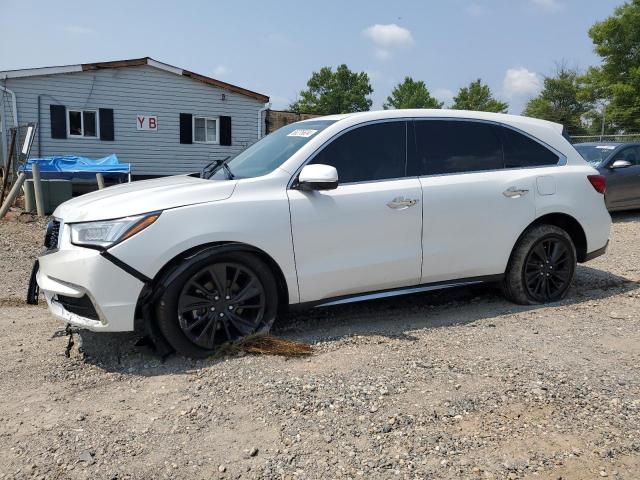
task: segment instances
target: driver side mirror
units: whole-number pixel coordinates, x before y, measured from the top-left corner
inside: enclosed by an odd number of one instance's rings
[[[299,174],[297,188],[304,190],[314,191],[315,190],[330,190],[338,188],[338,173],[335,167],[322,164],[313,164],[304,166]]]
[[[612,169],[626,168],[631,166],[632,165],[629,161],[621,159],[617,160],[615,160],[610,166],[609,168]]]

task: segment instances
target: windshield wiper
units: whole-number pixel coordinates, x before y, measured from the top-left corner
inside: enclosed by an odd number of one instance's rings
[[[216,160],[206,165],[201,171],[201,178],[209,179],[222,167],[227,175],[228,179],[234,179],[235,177],[232,172],[227,163],[231,158],[231,156],[228,156],[221,160]]]

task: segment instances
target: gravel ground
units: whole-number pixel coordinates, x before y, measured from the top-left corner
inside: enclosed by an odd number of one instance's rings
[[[32,259],[42,239],[42,223],[0,222],[0,306],[0,348],[6,360],[0,363],[0,478],[146,479],[153,478],[318,478],[467,478],[640,479],[640,213],[615,214],[609,254],[579,267],[575,285],[566,301],[549,306],[525,307],[509,304],[491,287],[451,290],[311,311],[282,319],[275,334],[314,344],[315,353],[307,359],[241,355],[199,362],[173,357],[162,363],[145,348],[134,347],[132,335],[83,335],[81,355],[75,347],[68,359],[64,354],[68,339],[59,335],[61,326],[43,308],[21,305]]]

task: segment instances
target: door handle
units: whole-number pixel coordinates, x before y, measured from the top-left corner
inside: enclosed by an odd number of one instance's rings
[[[392,209],[399,210],[405,209],[415,205],[420,201],[417,199],[409,199],[402,197],[397,197],[387,203],[387,206]]]
[[[530,191],[527,189],[521,189],[517,187],[513,186],[512,186],[503,192],[503,195],[508,198],[519,198],[527,194]]]

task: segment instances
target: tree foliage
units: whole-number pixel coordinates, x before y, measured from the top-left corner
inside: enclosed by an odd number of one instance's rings
[[[502,102],[493,97],[490,87],[482,84],[481,79],[477,79],[469,84],[469,86],[460,88],[458,95],[454,97],[454,102],[451,108],[461,110],[483,111],[487,112],[506,113],[508,109],[508,103]]]
[[[538,96],[529,101],[523,113],[526,116],[535,117],[563,124],[571,135],[586,134],[586,127],[584,123],[585,115],[592,110],[592,103],[582,97],[579,72],[575,69],[569,68],[565,64],[560,64],[553,75],[545,77],[543,89]]]
[[[402,83],[398,84],[393,90],[391,94],[387,99],[383,106],[384,110],[392,108],[399,109],[424,108],[429,108],[438,109],[442,108],[443,103],[431,96],[429,91],[423,81],[414,81],[411,77],[407,76]]]
[[[325,115],[366,111],[370,109],[372,102],[368,97],[373,91],[368,75],[364,72],[353,72],[343,63],[334,72],[331,67],[322,67],[319,72],[313,72],[311,77],[307,83],[307,89],[300,92],[300,98],[289,106],[290,110],[301,113],[309,113]]]
[[[602,66],[590,68],[584,78],[584,95],[591,100],[605,100],[608,104],[606,108],[606,122],[613,130],[623,132],[640,132],[640,0],[633,0],[617,8],[612,16],[593,25],[588,32],[595,46],[596,53],[602,57]]]

